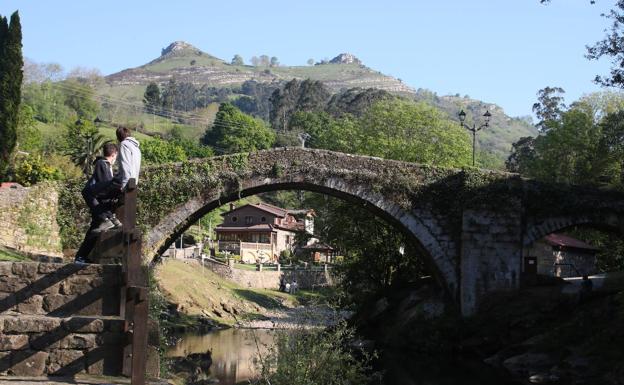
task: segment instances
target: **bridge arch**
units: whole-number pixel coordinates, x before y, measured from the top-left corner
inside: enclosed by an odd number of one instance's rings
[[[593,213],[595,214],[578,215],[560,216],[552,217],[537,221],[533,223],[529,223],[523,241],[523,246],[529,246],[547,235],[576,226],[585,226],[617,233],[624,236],[624,217],[615,213]]]
[[[273,170],[266,173],[253,173],[244,175],[233,185],[226,184],[218,187],[206,187],[201,193],[174,207],[155,224],[149,230],[144,236],[143,256],[149,262],[157,255],[165,251],[177,237],[200,218],[218,207],[241,198],[266,192],[285,190],[304,190],[332,196],[360,205],[365,209],[384,220],[405,234],[412,243],[420,250],[427,265],[452,298],[457,298],[459,288],[457,266],[454,250],[449,244],[450,234],[445,233],[447,226],[443,226],[436,217],[426,206],[406,208],[380,192],[376,192],[367,179],[363,179],[356,183],[352,180],[331,173],[320,176],[316,173],[289,172],[285,170],[278,177]],[[369,159],[376,162],[380,160]]]

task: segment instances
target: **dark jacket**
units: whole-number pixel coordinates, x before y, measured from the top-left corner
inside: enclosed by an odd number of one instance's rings
[[[90,195],[96,196],[109,189],[113,179],[113,175],[112,166],[106,159],[102,157],[98,157],[94,162],[94,170],[93,174],[87,183],[85,187],[85,191]]]

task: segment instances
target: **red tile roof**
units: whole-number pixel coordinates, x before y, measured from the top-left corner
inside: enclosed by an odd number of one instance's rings
[[[599,250],[599,249],[584,242],[580,240],[561,234],[554,234],[554,233],[546,236],[544,239],[547,243],[553,246],[581,249],[590,250]]]

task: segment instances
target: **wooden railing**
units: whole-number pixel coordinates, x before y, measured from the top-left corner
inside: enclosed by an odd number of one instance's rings
[[[255,250],[272,250],[272,245],[269,243],[246,242],[245,242],[241,242],[240,244],[240,248],[242,249]]]
[[[125,318],[125,330],[128,340],[124,349],[123,366],[122,372],[126,376],[131,377],[131,385],[145,385],[145,379],[147,356],[148,326],[148,282],[147,269],[142,265],[141,250],[141,242],[142,236],[141,232],[136,226],[137,200],[137,188],[135,179],[130,179],[123,195],[123,203],[115,210],[122,223],[123,254],[122,267],[124,282],[121,293],[121,304],[120,315]]]

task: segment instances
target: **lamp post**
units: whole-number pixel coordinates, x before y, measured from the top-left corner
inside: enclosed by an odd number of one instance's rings
[[[489,126],[491,116],[491,112],[490,114],[488,109],[483,116],[486,122],[477,127],[475,122],[472,126],[465,124],[466,114],[463,109],[458,114],[461,126],[472,132],[473,139],[472,144],[472,166],[475,167],[475,157],[476,137],[476,133],[482,129]]]

